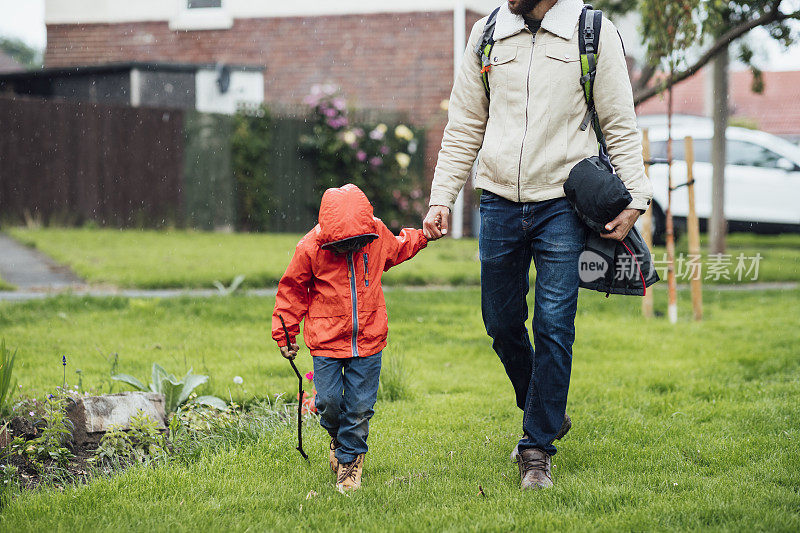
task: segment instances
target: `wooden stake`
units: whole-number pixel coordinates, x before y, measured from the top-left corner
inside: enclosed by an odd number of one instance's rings
[[[646,211],[642,216],[642,232],[644,240],[649,250],[652,251],[653,245],[653,220],[652,207],[648,207]],[[643,156],[645,163],[645,173],[649,180],[651,153],[648,129],[644,129],[642,133]],[[652,291],[647,291],[642,300],[642,310],[644,318],[652,318],[654,315]]]
[[[685,149],[687,169],[687,186],[688,204],[689,208],[687,220],[688,244],[689,258],[699,258],[701,253],[700,248],[700,242],[699,221],[697,216],[695,204],[694,181],[693,167],[694,161],[693,141],[692,137],[688,136],[685,139]],[[692,271],[691,286],[691,293],[694,317],[696,321],[702,320],[703,313],[702,308],[702,279],[701,272],[696,272]]]
[[[675,270],[675,252],[674,225],[671,207],[673,182],[672,181],[672,165],[673,161],[672,138],[673,89],[671,85],[668,91],[668,131],[667,148],[668,170],[668,196],[666,212],[666,238],[667,260],[668,302],[668,318],[671,323],[676,324],[678,319],[677,298],[677,292]]]

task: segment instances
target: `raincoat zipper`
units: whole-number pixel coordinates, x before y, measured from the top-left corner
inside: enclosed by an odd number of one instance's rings
[[[363,257],[365,273],[365,287],[369,287],[368,270],[368,255],[367,253],[363,253]]]
[[[351,340],[351,348],[353,357],[359,357],[357,345],[358,326],[356,278],[353,258],[354,252],[349,252],[347,256],[347,263],[349,272],[352,309],[352,320],[353,324]]]
[[[528,111],[530,96],[530,75],[534,50],[536,35],[534,32],[532,35],[532,46],[529,61],[526,83],[526,97],[525,120],[525,128],[520,149],[520,153],[518,171],[518,202],[521,202],[521,170],[523,154],[524,144],[527,135],[528,123]]]

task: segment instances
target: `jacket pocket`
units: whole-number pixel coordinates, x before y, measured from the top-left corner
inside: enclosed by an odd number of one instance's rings
[[[352,321],[350,317],[346,315],[342,316],[314,316],[308,315],[305,320],[304,333],[304,338],[307,344],[311,348],[323,348],[336,349],[341,348],[345,349],[350,344],[352,335]]]
[[[491,51],[490,58],[491,68],[488,74],[490,89],[492,92],[491,100],[498,98],[507,98],[506,92],[509,81],[516,75],[517,67],[518,46],[495,44]]]
[[[501,65],[512,61],[517,57],[517,46],[510,46],[496,45],[492,47],[490,60],[492,66]]]
[[[579,50],[570,43],[569,44],[555,43],[547,44],[545,48],[545,53],[548,58],[557,60],[563,63],[569,63],[578,62],[580,59]]]
[[[359,340],[363,342],[366,346],[372,346],[377,344],[386,339],[388,331],[388,317],[386,307],[382,305],[375,309],[360,314],[359,320],[364,324],[360,331]],[[361,354],[364,355],[373,355],[371,354]]]
[[[551,106],[556,105],[558,110],[572,110],[572,104],[575,100],[575,95],[582,95],[582,88],[580,84],[581,71],[579,51],[577,46],[572,46],[572,43],[548,43],[545,48],[546,57],[542,75],[546,73],[551,94]]]

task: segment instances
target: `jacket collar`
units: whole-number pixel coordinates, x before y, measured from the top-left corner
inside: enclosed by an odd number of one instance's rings
[[[556,4],[547,12],[542,22],[542,28],[560,37],[568,40],[572,38],[584,5],[582,0],[558,0]],[[509,9],[508,3],[504,1],[497,15],[494,37],[495,41],[503,39],[519,33],[525,26],[523,16],[512,14]]]

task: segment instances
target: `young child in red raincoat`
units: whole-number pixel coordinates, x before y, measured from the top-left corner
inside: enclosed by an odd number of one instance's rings
[[[303,335],[314,361],[314,380],[317,392],[315,403],[323,426],[330,434],[330,466],[337,474],[337,487],[340,491],[360,488],[363,460],[367,449],[368,425],[377,396],[382,352],[387,343],[388,319],[381,283],[382,272],[411,258],[428,244],[422,230],[404,228],[397,237],[373,213],[372,205],[357,186],[349,184],[339,188],[328,189],[323,195],[317,225],[298,243],[294,256],[279,283],[272,323],[272,337],[277,342],[284,357],[292,359],[297,355],[298,345],[292,342],[300,331],[300,321],[305,320]],[[279,316],[285,321],[291,339],[286,339]]]

